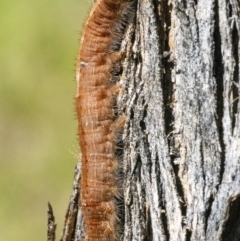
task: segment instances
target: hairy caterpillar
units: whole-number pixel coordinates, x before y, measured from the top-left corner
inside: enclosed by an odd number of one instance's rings
[[[78,123],[79,144],[82,154],[81,177],[81,196],[80,203],[83,215],[85,226],[85,241],[106,241],[118,239],[116,214],[117,210],[115,198],[118,193],[118,187],[116,179],[116,175],[118,167],[118,162],[115,154],[116,150],[116,145],[115,140],[117,133],[124,123],[124,117],[115,117],[114,102],[114,97],[118,93],[119,89],[118,85],[114,84],[114,71],[113,64],[120,58],[119,49],[124,30],[130,18],[133,0],[96,0],[94,4],[85,25],[82,36],[80,48],[77,59],[77,67],[76,71],[77,85],[76,104]]]

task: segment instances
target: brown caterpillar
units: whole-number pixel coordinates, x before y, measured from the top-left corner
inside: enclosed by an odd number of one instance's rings
[[[76,104],[78,124],[79,143],[82,155],[81,176],[81,197],[80,204],[83,214],[85,226],[85,241],[101,241],[118,240],[116,214],[117,210],[115,198],[118,193],[118,187],[116,179],[116,175],[118,167],[118,161],[115,154],[116,150],[116,145],[115,141],[117,133],[124,123],[124,117],[115,117],[114,102],[114,98],[120,89],[116,84],[112,84],[114,76],[113,64],[121,57],[118,51],[127,22],[131,13],[127,11],[132,9],[132,1],[128,0],[96,0],[93,6],[84,28],[77,60],[77,68],[76,72],[77,84]]]

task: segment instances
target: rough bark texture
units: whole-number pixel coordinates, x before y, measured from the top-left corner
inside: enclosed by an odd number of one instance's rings
[[[135,20],[129,25],[121,51],[126,53],[121,80],[124,87],[124,94],[117,99],[120,112],[124,112],[127,119],[123,132],[123,169],[122,186],[123,190],[122,211],[123,232],[121,240],[128,241],[141,240],[158,241],[185,241],[235,241],[240,240],[240,95],[239,70],[240,1],[234,0],[138,0]],[[74,188],[61,241],[80,241],[83,234],[82,217],[77,205],[79,196],[78,182],[80,166],[78,166]]]
[[[48,225],[47,236],[47,241],[55,241],[55,233],[56,229],[55,218],[53,214],[52,206],[48,203],[48,223],[47,227]]]

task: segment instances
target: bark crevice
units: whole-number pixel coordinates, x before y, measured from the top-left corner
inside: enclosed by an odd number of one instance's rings
[[[214,195],[212,194],[209,199],[208,202],[208,208],[206,209],[205,216],[206,222],[205,229],[205,233],[207,231],[208,221],[210,214],[211,214],[212,206],[214,199]]]
[[[239,82],[239,53],[238,51],[239,37],[235,21],[233,18],[232,40],[232,52],[234,60],[234,65],[233,79],[234,83],[232,83],[232,87],[231,91],[232,97],[232,107],[231,105],[232,111],[231,110],[232,115],[232,134],[235,127],[236,117],[238,109],[239,99],[239,87],[240,89]]]
[[[186,241],[191,241],[192,232],[188,229],[187,228],[186,235]]]
[[[221,47],[221,37],[219,23],[219,11],[218,0],[215,0],[214,11],[214,30],[213,34],[214,48],[214,54],[213,71],[216,81],[216,109],[217,117],[216,115],[219,137],[219,141],[221,148],[221,155],[220,176],[220,182],[221,182],[224,170],[225,158],[225,146],[223,138],[223,111],[224,107],[223,94],[224,88],[223,71],[224,69],[222,52]]]
[[[228,213],[228,217],[226,221],[223,229],[222,238],[221,240],[224,241],[238,241],[240,238],[240,196],[239,196],[234,199],[230,201],[229,209]]]

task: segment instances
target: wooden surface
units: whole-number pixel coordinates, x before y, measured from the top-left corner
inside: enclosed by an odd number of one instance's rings
[[[240,240],[240,154],[239,67],[240,3],[236,0],[185,0],[153,0],[139,0],[135,11],[136,16],[133,22],[129,24],[125,38],[122,44],[122,51],[126,56],[123,62],[123,70],[120,82],[123,86],[124,92],[118,98],[118,110],[126,115],[127,120],[122,134],[122,160],[123,174],[120,180],[123,191],[123,198],[118,202],[122,207],[121,219],[123,228],[121,240],[178,241],[184,240],[195,241],[235,241]],[[67,237],[67,221],[62,240],[81,241],[81,211],[75,206],[75,227]]]

